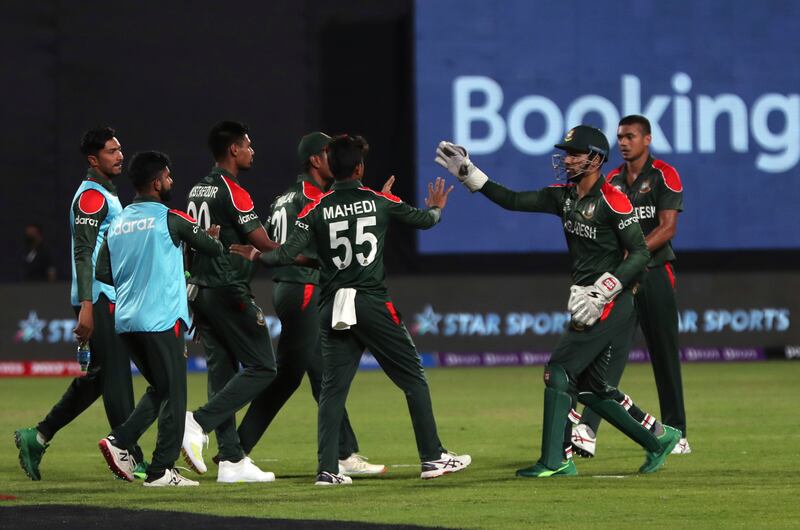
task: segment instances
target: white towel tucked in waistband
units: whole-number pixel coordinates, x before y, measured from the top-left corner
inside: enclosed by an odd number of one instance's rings
[[[355,304],[356,289],[352,288],[341,288],[336,291],[333,307],[331,327],[335,330],[346,330],[357,323]]]

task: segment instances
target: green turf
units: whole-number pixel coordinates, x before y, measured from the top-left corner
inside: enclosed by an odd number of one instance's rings
[[[251,456],[262,469],[275,471],[278,481],[260,485],[221,485],[214,482],[216,470],[209,457],[215,453],[214,438],[207,457],[210,469],[199,487],[188,490],[150,489],[112,479],[97,448],[97,440],[108,432],[100,401],[56,436],[42,463],[40,483],[28,480],[20,470],[12,437],[15,428],[34,425],[57,399],[69,381],[65,379],[0,379],[0,434],[0,495],[16,495],[19,501],[0,501],[4,507],[15,503],[69,503],[284,518],[312,518],[480,528],[566,527],[650,528],[754,528],[796,527],[800,512],[800,431],[797,427],[800,363],[775,362],[746,364],[693,364],[683,367],[692,455],[670,457],[663,471],[643,477],[635,473],[644,458],[641,450],[607,425],[603,425],[597,459],[578,461],[579,477],[537,480],[514,478],[515,469],[531,464],[538,457],[542,395],[541,368],[443,369],[428,371],[441,438],[449,449],[472,454],[474,463],[466,471],[431,481],[420,480],[412,431],[403,396],[381,372],[359,373],[350,394],[349,411],[364,453],[374,462],[390,464],[390,473],[378,478],[356,479],[353,486],[325,489],[313,486],[315,463],[315,408],[306,382],[290,402]],[[659,412],[649,366],[629,366],[621,387],[648,411]],[[189,406],[200,405],[205,391],[205,376],[192,375],[189,388]],[[152,428],[141,442],[147,453],[151,450],[155,433]],[[137,393],[143,389],[143,381],[137,377]]]

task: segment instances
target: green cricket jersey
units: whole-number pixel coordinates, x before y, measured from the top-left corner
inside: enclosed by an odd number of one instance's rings
[[[296,182],[272,203],[269,223],[267,228],[271,239],[280,244],[284,244],[288,238],[289,234],[294,231],[298,214],[310,203],[320,198],[323,193],[309,174],[300,174]],[[320,271],[316,268],[297,265],[287,265],[271,268],[270,272],[274,281],[283,281],[297,283],[319,285]],[[318,259],[313,239],[306,248],[302,251],[302,255],[314,260]]]
[[[675,210],[679,212],[683,210],[683,188],[679,174],[671,165],[650,156],[642,169],[641,173],[630,186],[628,184],[625,163],[607,174],[606,181],[627,195],[633,206],[643,232],[646,236],[659,225],[658,213],[663,210]],[[654,268],[676,259],[670,241],[660,248],[653,251],[648,266]]]
[[[220,226],[219,240],[225,249],[232,244],[248,244],[247,234],[261,226],[259,218],[255,212],[253,202],[248,192],[240,185],[235,177],[220,167],[214,167],[209,175],[205,177],[189,191],[187,213],[198,221],[199,225],[203,230],[214,224]],[[247,287],[254,268],[253,264],[237,255],[225,254],[218,257],[211,257],[194,252],[190,268],[190,282],[207,287],[216,287],[240,284]]]
[[[275,251],[263,253],[260,258],[266,265],[288,264],[313,241],[316,247],[321,268],[321,302],[331,298],[339,288],[355,288],[359,291],[371,294],[386,295],[387,291],[384,284],[385,272],[382,259],[385,239],[390,220],[394,219],[417,228],[426,229],[435,225],[441,218],[440,208],[419,209],[404,203],[399,197],[378,192],[364,186],[357,180],[335,181],[330,190],[308,204],[299,214],[295,223],[295,229],[283,245]]]
[[[588,193],[579,200],[576,184],[556,185],[536,191],[514,192],[491,180],[484,185],[480,192],[497,204],[508,210],[549,213],[560,216],[572,262],[572,272],[573,282],[578,285],[590,285],[606,272],[610,272],[626,286],[637,280],[647,263],[649,255],[639,223],[631,203],[624,194],[609,184],[601,177]],[[625,250],[629,255],[624,258]]]

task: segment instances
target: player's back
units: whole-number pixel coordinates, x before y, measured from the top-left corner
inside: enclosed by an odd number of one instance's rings
[[[409,206],[396,196],[377,192],[366,187],[356,180],[336,181],[331,190],[309,205],[298,217],[297,226],[312,231],[321,267],[321,300],[329,298],[340,288],[355,288],[362,292],[377,294],[386,294],[383,254],[386,236],[391,218],[419,228],[429,228],[439,220],[439,214]]]
[[[259,218],[255,213],[252,199],[246,190],[240,186],[236,178],[220,168],[215,167],[210,174],[199,181],[189,192],[188,199],[187,213],[196,219],[201,229],[206,229],[212,225],[220,225],[219,240],[226,249],[232,244],[247,244],[247,233],[260,226]],[[189,282],[208,287],[217,287],[238,284],[247,285],[252,274],[253,265],[239,256],[226,254],[213,258],[194,252],[190,268],[191,277]]]

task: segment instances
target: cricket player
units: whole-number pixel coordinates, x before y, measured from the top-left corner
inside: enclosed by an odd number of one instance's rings
[[[189,283],[193,285],[190,303],[196,328],[207,357],[208,377],[208,402],[192,412],[187,412],[182,450],[190,467],[202,475],[207,470],[202,453],[203,445],[207,443],[206,433],[216,430],[219,453],[218,482],[268,482],[274,480],[274,473],[261,471],[245,453],[240,443],[235,424],[235,413],[266,389],[276,375],[275,359],[263,312],[255,303],[249,284],[254,265],[240,256],[225,254],[216,258],[194,253],[191,258]],[[249,243],[262,250],[278,247],[270,239],[256,212],[250,195],[239,182],[240,175],[250,170],[255,157],[247,126],[239,122],[223,121],[213,126],[208,139],[209,148],[216,162],[209,175],[200,180],[189,192],[187,212],[205,229],[212,225],[220,225],[219,239],[225,248],[233,244]]]
[[[569,130],[557,149],[565,151],[565,155],[553,155],[557,176],[566,175],[568,184],[553,186],[536,191],[514,192],[491,180],[471,162],[464,147],[441,141],[436,152],[436,161],[454,175],[472,192],[479,191],[490,200],[508,210],[549,213],[561,217],[572,263],[573,284],[568,304],[572,319],[569,327],[559,342],[543,372],[545,385],[541,457],[534,465],[517,471],[519,477],[546,477],[578,474],[572,458],[571,431],[568,414],[578,401],[589,407],[645,449],[647,458],[638,471],[648,473],[658,470],[680,438],[680,432],[659,422],[636,406],[631,398],[607,382],[608,359],[617,351],[628,351],[635,323],[632,292],[650,257],[632,205],[625,195],[603,180],[600,170],[609,153],[608,141],[600,130],[583,124]]]
[[[279,250],[262,254],[250,246],[233,245],[230,250],[272,266],[288,264],[314,240],[321,267],[320,311],[323,364],[323,377],[318,414],[318,473],[314,484],[327,487],[353,483],[350,477],[339,472],[339,435],[348,391],[364,350],[369,349],[388,376],[405,393],[413,425],[421,466],[421,478],[428,479],[465,469],[471,462],[471,456],[446,452],[439,439],[432,408],[429,387],[416,349],[398,311],[394,307],[384,283],[385,273],[382,260],[385,237],[391,219],[425,230],[438,223],[452,187],[445,191],[443,179],[437,179],[436,185],[430,185],[425,209],[412,208],[396,196],[375,191],[363,185],[364,161],[368,146],[362,137],[345,135],[334,139],[328,146],[328,162],[335,181],[329,190],[307,205],[297,217],[295,229]]]
[[[299,386],[305,373],[308,373],[314,399],[318,402],[322,379],[322,360],[319,337],[319,268],[292,264],[270,269],[274,283],[273,303],[281,324],[281,333],[277,348],[277,377],[252,403],[237,429],[244,453],[250,453],[277,414]],[[275,200],[271,207],[269,234],[274,241],[283,244],[294,229],[297,216],[310,202],[317,199],[330,187],[333,177],[329,168],[326,149],[332,138],[321,132],[313,132],[304,136],[299,143],[297,153],[303,169],[295,183]],[[349,475],[372,475],[384,473],[387,468],[383,465],[369,463],[365,457],[359,454],[358,442],[345,409],[339,433],[339,473]],[[317,255],[312,243],[303,251],[303,255],[316,262]]]
[[[96,276],[99,280],[113,285],[117,293],[116,332],[150,385],[131,416],[99,442],[99,447],[113,473],[124,480],[133,481],[133,469],[129,452],[125,448],[135,443],[144,431],[158,418],[158,432],[155,449],[143,485],[147,487],[174,487],[197,486],[198,482],[183,477],[173,466],[180,453],[183,436],[187,395],[184,331],[190,326],[184,270],[182,242],[209,256],[222,256],[223,248],[219,241],[199,229],[194,219],[179,210],[170,210],[164,203],[169,201],[172,183],[169,158],[164,153],[149,151],[136,154],[131,161],[129,174],[137,194],[134,200],[110,225],[106,239],[98,255]],[[219,227],[212,227],[208,232],[218,236]]]
[[[691,450],[686,435],[686,418],[683,395],[678,339],[678,314],[675,287],[675,276],[673,263],[676,258],[670,243],[676,232],[678,214],[683,208],[683,187],[678,173],[671,165],[652,157],[649,151],[651,129],[649,121],[642,115],[629,115],[620,120],[617,132],[619,147],[624,163],[606,175],[606,181],[627,195],[633,205],[651,257],[634,298],[635,309],[649,351],[659,398],[662,422],[681,431],[681,439],[673,450],[673,454],[689,454]],[[593,457],[596,450],[596,435],[601,418],[591,409],[585,409],[579,424],[573,427],[572,439],[575,452],[584,457]],[[615,386],[619,384],[627,359],[626,355],[612,357],[607,373],[608,383]]]
[[[114,130],[108,126],[88,130],[83,136],[80,148],[89,165],[86,176],[79,186],[71,202],[70,217],[72,277],[71,290],[71,303],[77,315],[77,325],[74,332],[79,341],[89,341],[91,357],[88,373],[74,379],[59,401],[36,427],[19,429],[14,433],[21,468],[33,480],[41,480],[39,466],[44,453],[57,432],[76,418],[102,395],[109,426],[113,428],[123,423],[134,409],[134,401],[129,356],[123,349],[114,329],[116,295],[113,288],[94,279],[97,254],[105,238],[105,232],[122,211],[113,180],[122,172],[124,158],[121,145]],[[135,444],[128,448],[136,463],[135,471],[137,478],[143,478],[146,465],[140,448]]]

